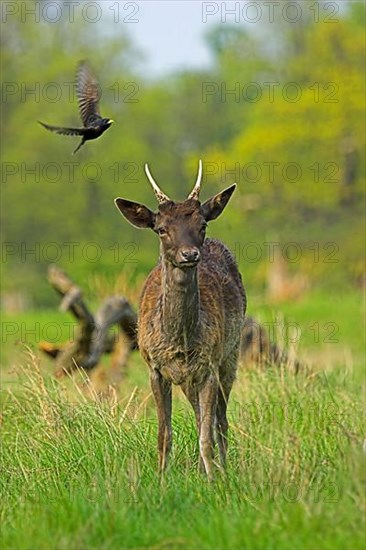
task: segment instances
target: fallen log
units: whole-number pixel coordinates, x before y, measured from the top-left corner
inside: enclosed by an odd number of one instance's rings
[[[137,347],[136,331],[137,323],[137,316],[126,298],[119,296],[112,296],[105,299],[96,313],[92,315],[82,296],[82,291],[65,272],[53,264],[48,271],[48,280],[52,286],[62,298],[60,306],[61,311],[69,310],[78,321],[78,326],[73,339],[62,344],[53,345],[48,342],[41,342],[38,347],[55,360],[55,376],[60,377],[78,368],[90,370],[97,366],[101,359],[103,354],[113,353],[112,360],[112,366],[122,368],[126,363],[130,352]],[[114,326],[118,326],[118,334],[111,334],[110,329]]]

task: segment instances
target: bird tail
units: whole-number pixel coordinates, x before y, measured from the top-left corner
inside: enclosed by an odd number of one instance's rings
[[[37,122],[45,128],[50,131],[52,131],[54,127],[51,126],[47,124],[42,122],[43,121],[38,120]]]
[[[74,155],[81,147],[85,142],[85,141],[84,137],[73,152],[72,154]]]
[[[72,136],[83,136],[85,133],[85,128],[68,128],[55,126],[44,123],[40,121],[37,122],[49,131],[56,133],[56,134]]]

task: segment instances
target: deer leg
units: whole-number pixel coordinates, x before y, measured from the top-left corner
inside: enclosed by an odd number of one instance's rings
[[[227,402],[227,398],[221,388],[218,392],[217,413],[217,440],[219,452],[220,462],[224,468],[226,462],[227,446],[227,441],[228,423],[226,414]]]
[[[226,462],[227,446],[228,441],[227,440],[228,424],[227,417],[227,407],[230,394],[235,379],[237,356],[236,352],[225,364],[221,370],[220,382],[219,383],[216,416],[216,426],[218,447],[219,451],[220,463],[224,467]]]
[[[218,395],[216,415],[217,439],[220,461],[221,465],[224,467],[226,462],[227,446],[227,440],[228,424],[226,410],[227,412],[227,404],[231,389],[232,384],[229,388],[219,388]]]
[[[187,385],[182,385],[182,390],[189,401],[193,409],[195,414],[198,437],[200,434],[200,428],[201,424],[200,417],[200,412],[199,399],[198,392],[189,384],[185,384]],[[199,466],[200,472],[205,473],[205,468],[203,460],[200,453],[199,460]]]
[[[214,437],[214,426],[217,403],[218,382],[214,376],[210,375],[202,388],[199,392],[200,420],[200,433],[199,437],[200,449],[200,454],[204,464],[205,470],[209,480],[213,480]]]
[[[171,449],[172,443],[171,413],[172,411],[172,391],[171,382],[169,382],[163,378],[159,371],[152,369],[150,377],[151,388],[154,396],[157,408],[158,424],[158,441],[159,463],[159,471],[162,472],[166,469],[169,454]]]

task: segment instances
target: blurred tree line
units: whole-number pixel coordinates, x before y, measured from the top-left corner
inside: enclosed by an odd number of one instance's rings
[[[225,216],[210,226],[210,235],[222,238],[236,254],[248,285],[260,291],[264,287],[269,259],[269,243],[296,243],[298,260],[289,262],[290,268],[308,274],[315,285],[334,288],[362,284],[364,171],[365,132],[364,127],[364,33],[365,5],[351,2],[337,23],[313,22],[310,18],[291,25],[282,21],[255,32],[247,26],[222,24],[209,29],[206,38],[214,61],[209,69],[179,72],[156,81],[146,78],[142,57],[125,28],[111,23],[98,26],[77,19],[71,24],[62,18],[56,25],[13,17],[4,25],[2,36],[2,249],[3,293],[22,291],[29,294],[37,305],[48,305],[50,298],[44,275],[49,262],[56,261],[80,281],[95,273],[106,273],[112,278],[124,269],[132,281],[150,270],[158,254],[158,239],[150,232],[140,232],[123,221],[112,202],[119,195],[155,207],[154,198],[142,168],[147,161],[157,181],[172,198],[183,200],[195,181],[198,158],[204,159],[203,198],[236,181],[239,187]],[[77,139],[48,134],[36,121],[65,126],[80,125],[72,86],[76,62],[88,57],[102,87],[101,114],[117,121],[101,139],[87,144],[76,156],[71,155]]]

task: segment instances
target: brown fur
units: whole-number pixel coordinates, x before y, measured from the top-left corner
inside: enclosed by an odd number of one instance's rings
[[[143,288],[140,305],[138,332],[138,344],[142,354],[147,362],[151,361],[165,377],[175,384],[189,383],[201,386],[209,374],[206,361],[213,355],[219,364],[224,363],[237,347],[240,340],[240,330],[242,326],[245,294],[234,260],[230,252],[220,241],[208,239],[204,242],[202,259],[197,268],[198,284],[200,301],[199,312],[200,321],[189,349],[185,348],[184,341],[176,342],[169,331],[162,331],[162,305],[163,299],[162,272],[164,267],[161,261],[150,274]],[[234,374],[225,371],[221,373],[224,378]]]

